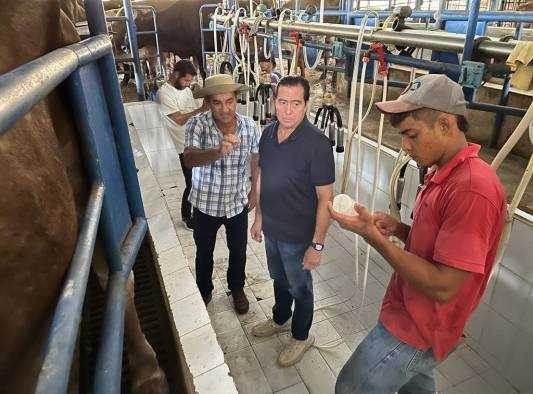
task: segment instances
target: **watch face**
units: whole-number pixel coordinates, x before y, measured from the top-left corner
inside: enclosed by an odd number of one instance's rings
[[[322,251],[324,247],[324,245],[316,243],[313,243],[313,248],[318,251]]]

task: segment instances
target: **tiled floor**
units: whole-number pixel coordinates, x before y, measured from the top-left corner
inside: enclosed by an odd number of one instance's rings
[[[281,368],[276,363],[276,358],[288,339],[288,332],[269,338],[256,338],[251,335],[251,327],[270,316],[274,301],[272,285],[267,269],[264,245],[250,240],[248,247],[245,290],[250,302],[250,312],[241,317],[234,312],[231,297],[227,288],[226,273],[228,258],[224,228],[219,231],[215,250],[214,291],[213,299],[207,309],[218,340],[239,392],[244,394],[279,393],[289,394],[306,393],[333,393],[336,376],[345,362],[370,329],[375,325],[380,305],[391,271],[387,265],[370,262],[366,295],[363,303],[361,290],[354,291],[354,280],[355,272],[353,238],[334,225],[329,230],[321,266],[313,272],[316,307],[352,298],[333,307],[316,312],[311,332],[316,337],[316,344],[323,345],[341,341],[340,345],[329,349],[312,348],[297,365],[289,368]],[[154,118],[159,114],[146,111],[144,119],[134,119],[135,123],[155,124],[154,128],[138,129],[138,133],[173,221],[175,229],[189,265],[194,273],[195,247],[191,232],[182,226],[179,210],[184,182],[176,153],[163,129],[158,129]],[[445,394],[484,394],[515,393],[512,387],[476,353],[467,344],[462,344],[436,371],[437,390]],[[250,226],[254,217],[251,213],[249,219]],[[194,312],[190,308],[186,308],[189,314]]]

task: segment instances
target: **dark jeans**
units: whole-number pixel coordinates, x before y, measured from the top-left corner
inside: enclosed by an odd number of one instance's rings
[[[185,181],[186,186],[182,196],[181,208],[181,212],[182,220],[186,221],[191,219],[192,213],[192,206],[188,199],[191,190],[192,184],[192,169],[185,166],[183,157],[183,153],[180,153],[179,156],[181,167],[184,175]]]
[[[278,324],[283,325],[293,314],[291,308],[294,300],[294,315],[292,321],[292,336],[298,340],[304,340],[308,338],[308,334],[312,324],[314,307],[313,283],[310,271],[304,270],[302,265],[304,256],[309,244],[302,244],[286,243],[265,237],[265,244],[269,273],[274,282],[275,304],[273,308],[273,320]]]
[[[196,283],[202,295],[206,296],[211,293],[214,287],[212,282],[213,264],[214,266],[213,254],[215,246],[217,232],[223,224],[226,230],[226,236],[229,252],[229,266],[227,272],[227,278],[228,286],[230,290],[240,289],[244,288],[246,256],[248,225],[248,211],[246,208],[239,214],[231,218],[210,216],[194,208],[193,215],[194,238],[197,250],[195,263],[196,275]]]

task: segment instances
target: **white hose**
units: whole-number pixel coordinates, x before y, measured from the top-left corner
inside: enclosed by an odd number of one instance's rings
[[[317,66],[318,66],[323,54],[323,50],[318,50],[317,53],[315,61],[312,65],[309,64],[307,54],[307,49],[304,45],[303,48],[303,54],[305,67],[310,70],[315,70]],[[324,9],[324,0],[321,0],[320,4],[319,23],[321,24],[323,23]],[[306,12],[304,11],[299,15],[299,20],[301,20],[304,13]]]
[[[352,142],[355,135],[358,129],[356,128],[350,132],[348,129],[347,137],[345,157],[343,165],[343,171],[341,189],[341,193],[345,193],[347,188],[351,165]],[[376,67],[374,70],[373,83],[372,87],[371,96],[367,110],[363,118],[363,123],[369,115],[371,111],[374,101],[377,84],[377,79],[378,71]]]
[[[374,181],[372,187],[372,191],[369,212],[374,214],[378,179],[379,179],[379,170],[381,151],[383,130],[385,115],[381,112],[378,131],[377,144],[374,167]],[[365,253],[364,275],[363,280],[362,293],[361,306],[358,313],[360,313],[363,307],[366,293],[367,281],[371,247],[368,242]],[[383,102],[387,100],[388,79],[387,75],[384,75],[383,82],[383,91],[382,100]],[[375,68],[379,67],[378,61],[375,61]]]
[[[277,36],[278,44],[278,54],[279,66],[281,77],[285,77],[285,72],[283,62],[282,41],[282,30],[283,20],[285,16],[288,13],[291,17],[292,15],[292,10],[288,9],[284,9],[281,13],[278,20],[278,31],[277,29],[278,37]]]
[[[514,215],[522,198],[526,188],[532,176],[533,170],[533,154],[532,154],[520,182],[510,203],[507,208],[507,213],[504,226],[500,240],[496,257],[492,268],[491,275],[495,272],[495,268],[501,261],[505,252],[510,237]],[[533,102],[519,123],[516,128],[498,153],[491,164],[492,168],[496,171],[527,130],[529,128],[530,141],[533,145]]]

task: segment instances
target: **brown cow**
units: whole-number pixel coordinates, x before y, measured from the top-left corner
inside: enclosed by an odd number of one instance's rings
[[[77,238],[79,222],[87,203],[88,190],[73,122],[68,109],[68,102],[58,88],[23,117],[5,134],[0,137],[0,182],[4,187],[0,197],[0,347],[0,379],[3,393],[33,393],[41,366],[43,346],[65,273],[71,259]],[[0,2],[0,9],[4,21],[0,26],[0,75],[60,47],[80,41],[72,23],[60,9],[58,0],[20,0]],[[129,279],[126,306],[125,329],[132,345],[129,352],[135,393],[167,392],[168,388],[163,374],[159,368],[153,351],[142,334],[133,302],[133,277]],[[96,257],[93,266],[102,282],[107,280],[105,260]],[[101,247],[94,253],[101,254]]]
[[[193,57],[199,65],[201,75],[205,78],[206,74],[202,64],[202,52],[199,17],[199,8],[205,4],[216,4],[218,0],[177,0],[173,1],[163,0],[141,0],[132,2],[132,5],[148,5],[154,7],[157,13],[157,22],[159,37],[160,52],[170,52],[176,54],[181,58]],[[149,11],[137,11],[136,25],[137,31],[143,31],[154,30],[152,15]],[[114,22],[111,28],[115,33],[113,39],[116,51],[124,40],[126,30],[125,24],[121,22]],[[138,48],[154,46],[154,37],[150,35],[138,36]],[[212,48],[212,34],[205,34],[206,48]],[[215,10],[211,9],[205,12],[205,21],[209,14]]]

